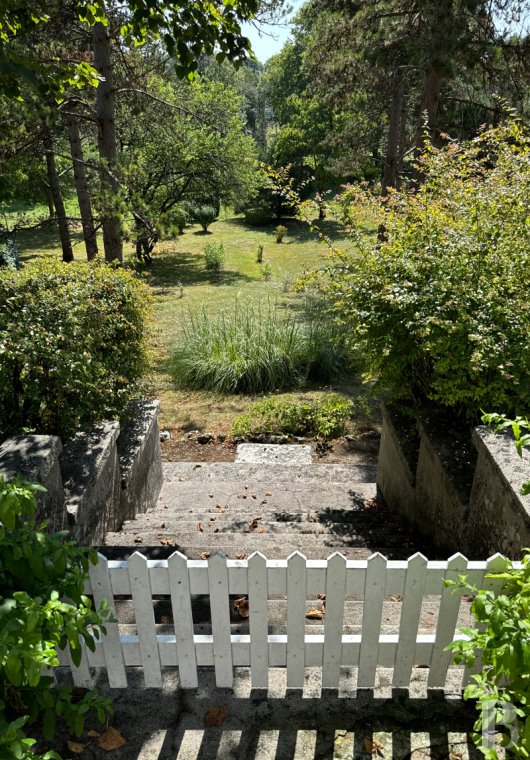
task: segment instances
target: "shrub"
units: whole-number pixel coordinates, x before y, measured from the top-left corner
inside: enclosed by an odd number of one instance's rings
[[[282,225],[278,225],[275,229],[276,235],[276,243],[282,243],[284,236],[287,234],[287,230],[288,231],[286,227]]]
[[[220,272],[223,267],[225,258],[224,247],[223,243],[209,243],[204,247],[205,262],[206,270],[214,272]]]
[[[26,429],[66,436],[81,426],[88,426],[100,419],[119,415],[126,406],[144,367],[144,320],[146,308],[146,290],[131,272],[101,264],[63,263],[49,260],[31,262],[20,270],[0,270],[0,407],[3,411],[0,421],[0,432],[5,435],[19,433]]]
[[[528,223],[528,198],[530,194],[530,138],[518,123],[512,122],[486,132],[470,143],[452,143],[439,149],[430,146],[420,165],[426,180],[418,189],[393,192],[384,204],[364,187],[350,187],[342,197],[344,221],[351,232],[358,251],[352,256],[336,255],[325,286],[339,321],[350,329],[351,343],[367,360],[366,371],[397,399],[407,399],[418,405],[435,402],[452,415],[474,421],[482,408],[503,408],[509,415],[530,404],[530,310],[527,303],[530,290],[530,238]],[[379,242],[365,234],[367,220],[382,230]]]
[[[216,220],[218,215],[216,210],[213,206],[207,205],[194,206],[193,217],[196,222],[200,224],[204,232],[207,232],[209,226]]]
[[[261,243],[257,245],[257,249],[256,258],[257,263],[262,263],[263,259],[264,246]]]
[[[18,269],[20,265],[19,254],[19,250],[17,245],[13,239],[8,238],[5,240],[0,240],[0,267],[4,267],[14,269]]]
[[[477,627],[461,629],[465,637],[450,644],[447,648],[456,653],[455,660],[456,664],[463,662],[470,668],[477,657],[481,656],[481,672],[472,676],[472,681],[464,691],[464,698],[477,700],[478,717],[474,726],[473,740],[487,760],[498,760],[499,755],[492,745],[493,735],[498,732],[503,736],[502,746],[509,747],[509,757],[528,758],[530,754],[530,613],[529,607],[530,589],[530,554],[527,549],[520,569],[515,568],[512,561],[506,559],[503,571],[489,574],[485,578],[497,579],[503,584],[500,593],[489,590],[482,590],[468,583],[465,577],[460,577],[459,582],[445,582],[474,595],[471,610],[477,622]],[[514,739],[517,744],[509,744]]]
[[[269,280],[272,276],[272,267],[269,261],[267,260],[262,264],[261,269],[262,275],[265,280]]]
[[[311,326],[281,312],[279,308],[270,304],[265,309],[242,306],[237,301],[234,310],[213,315],[204,310],[191,316],[185,321],[178,345],[173,352],[171,360],[171,371],[176,382],[182,387],[211,390],[226,393],[257,393],[293,387],[301,384],[316,371],[315,365],[321,357],[324,346],[315,355],[315,341],[311,339]]]
[[[271,221],[272,216],[270,208],[264,207],[252,207],[244,210],[244,216],[245,220],[249,225],[256,226],[267,226]]]
[[[167,221],[169,229],[177,231],[179,235],[182,235],[188,221],[188,211],[182,206],[174,206],[167,214]]]
[[[26,735],[24,726],[37,720],[42,721],[42,729],[45,739],[52,739],[57,721],[63,721],[71,733],[80,737],[88,711],[95,710],[100,721],[104,723],[111,704],[91,691],[80,697],[67,687],[53,688],[53,678],[42,675],[42,670],[59,665],[58,650],[69,644],[74,664],[80,663],[82,640],[94,651],[92,633],[98,638],[110,616],[104,606],[95,612],[89,599],[82,594],[89,561],[97,561],[96,552],[80,548],[63,533],[48,535],[35,522],[36,492],[45,490],[40,486],[17,479],[7,482],[0,477],[0,576],[2,580],[0,599],[0,682],[3,688],[0,697],[0,756],[6,760],[27,760],[40,758],[30,750],[35,741]],[[60,757],[51,753],[45,758]]]
[[[336,394],[330,394],[316,400],[306,401],[300,401],[293,397],[281,398],[269,398],[256,402],[245,415],[238,416],[234,421],[231,431],[233,435],[244,435],[264,433],[274,434],[307,435],[315,435],[325,438],[336,438],[344,433],[347,420],[352,416],[354,405],[350,400]]]

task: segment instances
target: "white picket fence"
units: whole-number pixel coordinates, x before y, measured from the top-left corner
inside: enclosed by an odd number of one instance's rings
[[[338,688],[341,666],[357,667],[357,688],[374,688],[377,666],[393,668],[393,687],[408,688],[414,665],[429,666],[428,688],[443,689],[453,656],[444,650],[448,643],[461,636],[456,630],[461,598],[443,583],[466,573],[470,583],[495,590],[501,589],[499,581],[485,578],[488,573],[502,571],[507,561],[499,554],[486,561],[469,561],[459,553],[446,561],[429,561],[418,553],[406,561],[391,561],[376,553],[367,560],[347,560],[338,553],[325,560],[309,560],[297,552],[285,560],[269,560],[257,552],[245,560],[230,560],[217,553],[204,561],[191,560],[176,551],[168,560],[148,560],[138,551],[126,561],[110,561],[100,554],[98,564],[91,567],[85,593],[92,594],[97,605],[105,598],[115,614],[114,596],[131,596],[136,618],[136,635],[123,634],[118,623],[107,625],[107,635],[96,642],[95,653],[84,647],[81,665],[75,668],[67,652],[63,654],[63,664],[70,664],[76,685],[91,685],[91,668],[106,668],[111,687],[127,687],[127,666],[142,667],[146,687],[162,687],[162,667],[178,666],[181,687],[194,689],[198,684],[198,666],[214,666],[217,686],[232,687],[235,666],[250,667],[253,688],[267,688],[269,668],[286,667],[288,688],[303,688],[306,666],[321,666],[323,688]],[[322,635],[306,634],[306,598],[326,594],[326,609]],[[230,619],[230,595],[249,596],[249,634],[232,634]],[[192,595],[209,595],[211,611],[211,635],[195,634],[192,613]],[[286,597],[287,614],[286,635],[268,634],[268,598]],[[402,596],[399,633],[381,634],[384,599],[390,595]],[[170,595],[174,634],[157,633],[152,597]],[[360,634],[344,634],[345,601],[353,596],[363,599],[362,625]],[[425,596],[439,596],[436,626],[430,634],[418,633],[422,602]],[[469,680],[471,672],[464,672],[463,684]]]

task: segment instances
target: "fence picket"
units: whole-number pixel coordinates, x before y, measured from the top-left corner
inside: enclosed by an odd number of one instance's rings
[[[175,552],[168,559],[169,582],[178,662],[180,682],[183,688],[196,688],[198,683],[193,620],[187,558],[179,552]]]
[[[127,679],[119,631],[118,623],[106,623],[106,634],[103,638],[102,644],[110,688],[127,688]],[[98,552],[98,562],[94,565],[90,564],[89,574],[95,606],[99,607],[105,599],[109,609],[116,620],[116,610],[107,560],[102,554]]]
[[[488,559],[486,563],[482,582],[478,585],[481,590],[492,590],[496,592],[500,591],[504,583],[503,579],[492,579],[486,578],[486,574],[503,572],[506,567],[507,561],[501,554],[497,553]],[[471,668],[465,667],[463,677],[463,686],[467,685],[470,681],[472,676],[482,670],[482,659],[479,655]],[[486,626],[484,623],[479,623],[475,626],[481,630],[485,630]]]
[[[268,592],[266,558],[260,552],[256,552],[248,558],[249,621],[250,635],[251,681],[253,688],[264,689],[268,688],[268,670],[269,664],[268,641],[268,619],[267,600]]]
[[[225,556],[218,552],[208,559],[208,578],[210,598],[210,602],[216,684],[219,687],[231,688],[233,683],[233,663],[232,659],[228,576]]]
[[[139,645],[145,686],[149,688],[162,688],[162,682],[160,658],[157,640],[151,588],[147,560],[141,553],[135,552],[128,560],[129,575],[139,640]]]
[[[453,641],[461,600],[461,593],[452,587],[443,587],[441,594],[441,599],[437,623],[435,641],[431,658],[428,680],[428,688],[444,688],[448,669],[453,659],[453,653],[443,651],[447,645]],[[447,569],[444,575],[445,580],[457,581],[459,575],[464,574],[467,567],[467,560],[462,554],[455,554],[447,561]]]
[[[306,559],[301,553],[295,552],[288,558],[287,579],[287,688],[303,688],[305,673],[305,613],[307,590]]]
[[[405,582],[405,588],[403,598],[400,621],[399,638],[394,667],[393,684],[394,688],[404,688],[409,686],[412,669],[416,653],[416,643],[425,583],[427,560],[424,556],[418,553],[409,559]]]
[[[386,581],[386,571],[387,559],[377,552],[368,559],[364,592],[364,600],[362,624],[362,634],[359,657],[358,680],[358,688],[373,688],[375,684],[376,667],[378,663],[379,639]]]
[[[82,655],[81,660],[78,666],[74,664],[71,654],[69,645],[66,649],[66,655],[67,661],[71,670],[74,685],[78,687],[92,689],[94,684],[92,675],[89,666],[87,648],[84,640],[80,639],[80,646]]]
[[[323,659],[322,688],[338,688],[339,684],[342,655],[342,638],[346,589],[346,559],[337,552],[328,559],[326,585],[324,644]]]

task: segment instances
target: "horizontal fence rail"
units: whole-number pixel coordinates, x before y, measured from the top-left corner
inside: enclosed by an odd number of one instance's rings
[[[162,687],[162,667],[178,666],[181,687],[194,689],[198,684],[198,667],[213,666],[218,687],[232,687],[235,667],[250,667],[253,688],[267,688],[269,668],[286,667],[288,688],[303,688],[306,667],[321,667],[323,688],[338,688],[341,666],[357,668],[357,688],[375,688],[377,667],[393,668],[392,685],[397,688],[409,688],[414,666],[429,667],[428,688],[443,690],[453,655],[444,651],[447,644],[463,636],[458,630],[462,593],[443,584],[464,574],[470,584],[499,591],[503,582],[485,576],[504,570],[507,560],[498,554],[485,561],[470,561],[458,553],[446,561],[429,561],[419,553],[405,561],[392,561],[376,553],[367,560],[347,560],[338,553],[325,560],[309,560],[297,551],[286,560],[268,560],[258,551],[245,560],[233,560],[216,553],[207,560],[190,560],[177,551],[166,560],[149,560],[137,551],[126,561],[110,561],[100,554],[98,563],[91,567],[85,591],[99,605],[104,598],[118,621],[117,605],[129,598],[135,617],[135,634],[128,633],[119,622],[106,625],[107,635],[95,640],[95,653],[84,647],[80,667],[74,666],[68,652],[61,652],[61,664],[70,666],[76,686],[91,685],[91,668],[106,668],[111,687],[127,687],[127,666],[142,667],[146,687]],[[195,596],[210,597],[211,633],[198,633],[192,614]],[[282,600],[285,611],[285,633],[269,633],[269,600]],[[154,598],[167,597],[171,605],[171,634],[155,623]],[[400,614],[395,633],[383,633],[383,609],[389,599],[400,604]],[[324,632],[307,633],[307,609],[318,604],[318,595],[325,595],[325,615],[316,623]],[[248,619],[235,626],[230,618],[231,596],[248,597]],[[345,632],[345,612],[352,599],[363,607],[356,633]],[[419,633],[422,607],[427,598],[435,603],[436,615],[432,630]],[[472,671],[464,671],[463,685],[480,666],[477,662]],[[244,628],[248,622],[248,633],[234,633],[232,628]]]

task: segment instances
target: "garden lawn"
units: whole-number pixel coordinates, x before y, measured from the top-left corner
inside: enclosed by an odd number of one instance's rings
[[[282,220],[289,231],[281,244],[275,242],[275,224],[265,227],[249,227],[241,217],[226,216],[212,224],[205,235],[198,225],[187,227],[184,234],[175,240],[163,241],[155,248],[153,264],[148,266],[136,266],[131,243],[125,243],[125,257],[129,265],[137,267],[140,274],[153,289],[151,348],[152,369],[148,382],[149,392],[161,400],[160,427],[184,432],[197,429],[214,433],[229,433],[234,416],[245,412],[253,397],[215,394],[210,392],[178,390],[167,371],[169,353],[178,340],[182,321],[188,314],[204,307],[212,312],[232,308],[236,302],[258,306],[277,302],[287,309],[300,307],[304,296],[289,292],[290,285],[305,271],[323,265],[327,258],[327,249],[305,225],[295,220]],[[16,237],[24,260],[41,255],[60,256],[60,246],[56,228],[20,231]],[[224,270],[218,274],[205,271],[204,246],[210,242],[223,242],[225,252]],[[326,235],[340,247],[347,247],[347,242],[339,235],[335,222],[327,221],[321,225]],[[359,394],[359,385],[347,377],[333,388],[354,396]],[[84,261],[85,252],[80,231],[73,231],[74,257]],[[270,279],[264,279],[262,265],[256,262],[257,245],[264,244],[263,262],[269,262],[272,273]],[[298,392],[304,399],[313,398],[326,390],[311,388]]]

